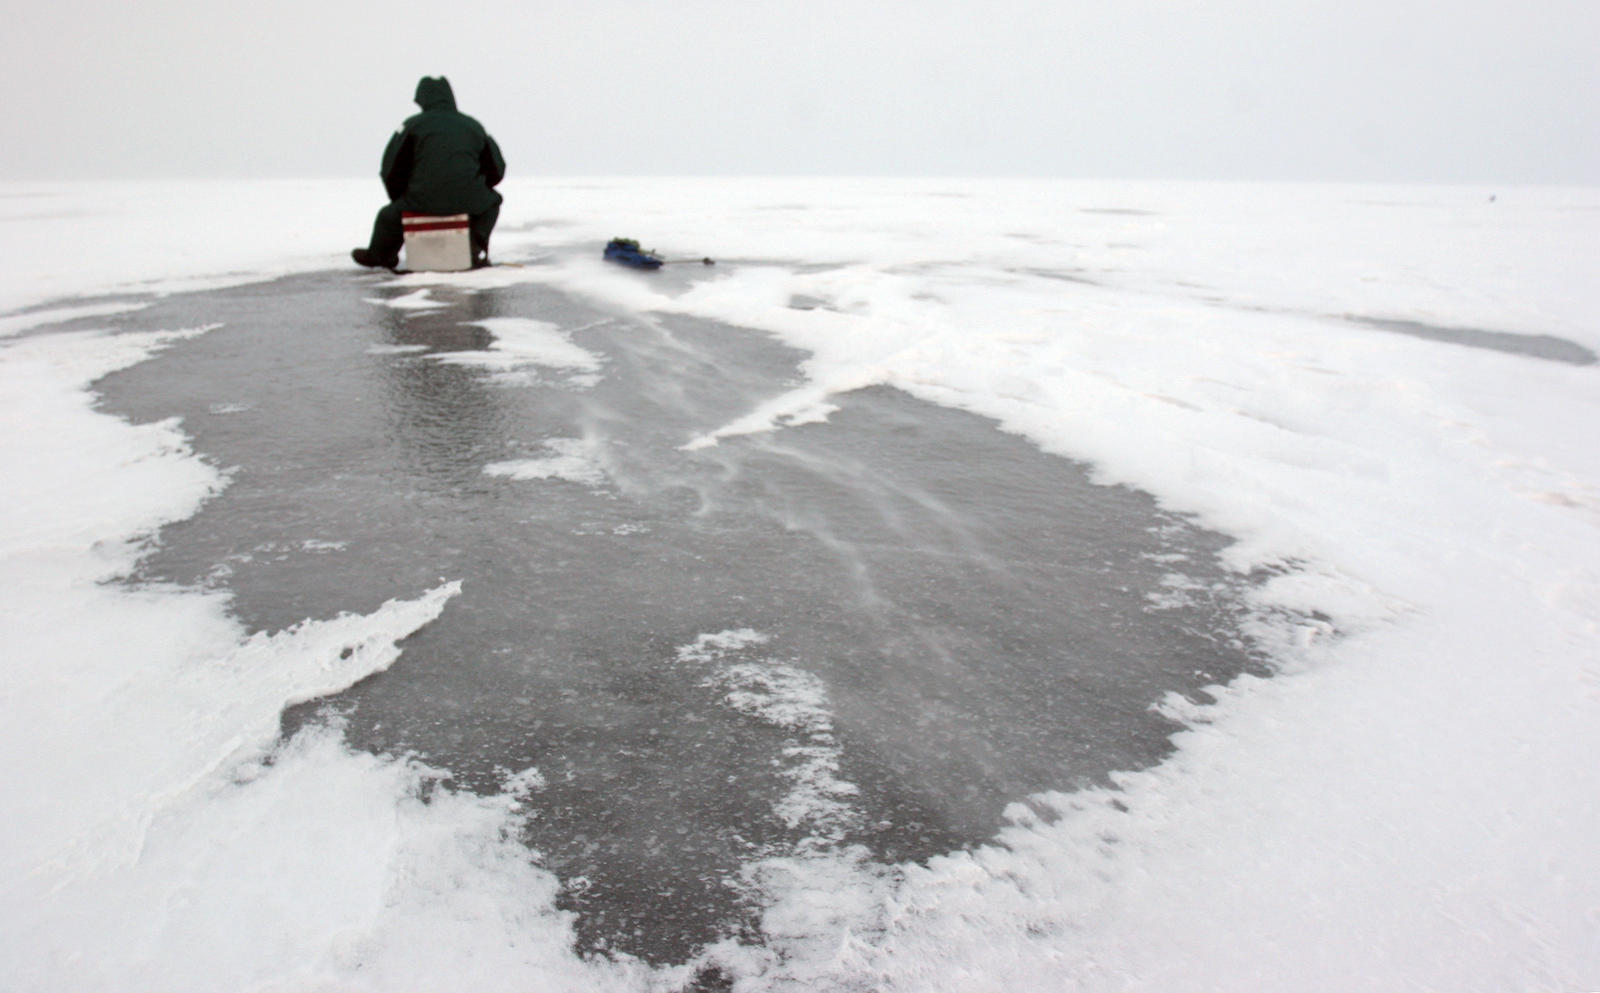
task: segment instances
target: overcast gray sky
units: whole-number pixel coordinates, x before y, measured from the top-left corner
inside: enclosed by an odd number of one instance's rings
[[[386,136],[415,108],[409,101],[420,74],[448,74],[462,109],[483,121],[502,143],[513,174],[745,174],[990,175],[1600,184],[1600,3],[1595,0],[989,0],[898,2],[815,0],[274,0],[243,4],[224,0],[6,0],[6,138],[0,142],[0,179],[192,176],[357,176],[374,174]]]

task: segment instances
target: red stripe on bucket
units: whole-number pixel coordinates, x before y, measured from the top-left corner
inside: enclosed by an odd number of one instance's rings
[[[409,232],[465,229],[469,228],[469,217],[465,214],[442,216],[408,213],[402,214],[403,229]]]

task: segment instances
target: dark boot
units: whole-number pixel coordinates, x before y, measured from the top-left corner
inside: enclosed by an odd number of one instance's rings
[[[397,203],[389,203],[379,210],[375,218],[372,234],[367,247],[353,250],[351,256],[357,264],[368,267],[380,267],[392,269],[398,267],[403,240],[402,210]]]
[[[366,267],[379,267],[392,269],[398,266],[399,261],[397,257],[391,260],[379,259],[368,248],[356,248],[351,251],[351,258],[359,265]]]
[[[499,205],[495,205],[487,210],[470,216],[470,238],[472,265],[474,269],[488,267],[492,265],[489,255],[490,238],[499,214]]]

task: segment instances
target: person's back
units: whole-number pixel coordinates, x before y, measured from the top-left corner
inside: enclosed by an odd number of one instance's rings
[[[403,237],[401,218],[405,212],[439,215],[470,214],[474,266],[488,265],[488,243],[503,197],[492,188],[504,177],[505,167],[498,145],[477,120],[456,110],[452,88],[445,77],[424,77],[418,84],[414,99],[422,110],[405,121],[386,146],[380,173],[392,203],[379,211],[369,248],[352,250],[352,258],[361,265],[395,267]]]

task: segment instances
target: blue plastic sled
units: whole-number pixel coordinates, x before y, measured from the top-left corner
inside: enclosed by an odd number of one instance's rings
[[[610,241],[606,246],[604,252],[604,260],[640,269],[658,269],[665,261],[651,252],[641,249],[637,240],[617,238]]]

